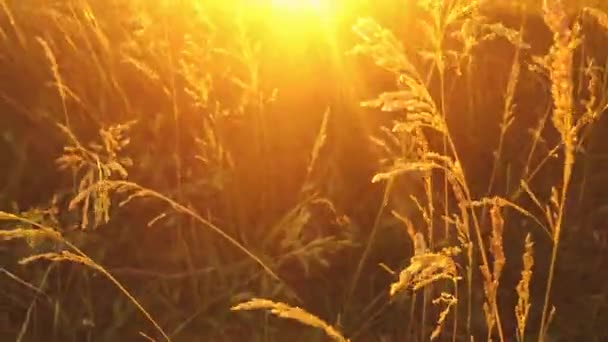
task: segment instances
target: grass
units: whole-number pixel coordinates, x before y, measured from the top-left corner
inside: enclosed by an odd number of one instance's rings
[[[608,17],[602,4],[553,0],[504,4],[465,0],[372,3],[364,1],[348,3],[339,16],[307,31],[290,27],[278,9],[255,7],[243,2],[114,0],[106,4],[83,0],[17,2],[0,0],[0,69],[6,82],[0,85],[0,165],[0,212],[1,284],[7,315],[0,317],[0,336],[18,340],[112,340],[317,341],[535,340],[604,340],[606,281],[601,274],[607,244],[601,221],[606,145],[601,141],[608,103],[606,58],[601,49],[608,33]]]

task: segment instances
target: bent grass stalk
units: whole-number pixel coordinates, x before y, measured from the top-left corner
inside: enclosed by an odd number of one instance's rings
[[[393,170],[375,176],[373,182],[384,180],[391,181],[393,177],[406,172],[419,171],[427,171],[433,169],[442,169],[448,179],[452,179],[452,184],[455,194],[460,194],[461,210],[463,218],[468,217],[468,210],[474,210],[465,204],[472,203],[473,198],[468,187],[464,171],[461,166],[459,155],[446,123],[445,116],[440,112],[428,90],[420,80],[418,74],[406,57],[399,44],[392,34],[371,20],[361,20],[355,27],[355,31],[363,38],[364,43],[356,47],[355,52],[371,56],[378,65],[399,75],[399,79],[406,90],[381,94],[377,99],[365,102],[364,106],[380,108],[384,111],[396,111],[405,110],[408,114],[404,122],[396,124],[394,131],[412,132],[416,128],[428,128],[436,131],[442,135],[447,143],[447,150],[444,154],[428,153],[423,157],[423,162],[403,163],[394,167]],[[472,227],[466,227],[475,231],[483,266],[489,269],[489,264],[485,244],[481,235],[481,226],[476,214],[472,211]],[[501,341],[504,341],[499,311],[496,304],[493,308]],[[448,155],[454,156],[452,160]]]
[[[523,261],[523,265],[521,273],[521,277],[520,281],[516,287],[516,289],[518,296],[518,302],[515,309],[515,314],[517,322],[517,334],[518,342],[525,342],[525,332],[527,321],[531,306],[530,301],[530,291],[529,289],[532,276],[532,269],[534,265],[533,246],[534,245],[530,233],[528,233],[525,240],[525,250],[522,257]]]
[[[267,274],[277,281],[282,282],[281,278],[263,261],[235,239],[213,223],[207,220],[193,210],[162,194],[153,190],[141,186],[133,182],[116,180],[103,180],[94,184],[83,190],[71,201],[70,206],[74,206],[92,192],[96,191],[99,186],[103,186],[107,189],[113,189],[118,192],[124,192],[133,191],[128,197],[118,205],[123,206],[132,200],[138,197],[144,197],[149,196],[160,200],[167,203],[176,211],[190,216],[203,225],[226,240],[231,244],[244,253],[262,267]]]
[[[274,302],[268,299],[254,298],[246,302],[241,303],[232,307],[231,311],[266,310],[276,316],[281,318],[294,320],[301,323],[324,331],[326,335],[336,342],[350,342],[335,328],[316,316],[298,307],[293,307],[281,302]]]
[[[20,264],[25,265],[38,260],[47,260],[55,262],[64,261],[72,262],[84,265],[103,274],[108,279],[128,298],[158,331],[166,341],[172,341],[152,316],[122,284],[102,266],[95,262],[76,246],[67,240],[58,232],[52,228],[26,218],[16,215],[0,211],[0,221],[14,221],[23,223],[39,229],[24,229],[20,228],[10,231],[1,231],[0,238],[14,239],[15,238],[28,239],[33,238],[44,238],[61,243],[73,250],[74,252],[66,251],[37,254],[23,259],[19,261]]]
[[[557,216],[552,224],[553,236],[553,245],[546,288],[539,333],[539,341],[545,341],[550,317],[548,317],[552,287],[560,240],[568,188],[571,178],[575,155],[574,147],[576,136],[575,126],[573,116],[574,105],[573,94],[573,77],[572,73],[574,50],[578,42],[577,32],[569,28],[563,3],[559,0],[551,1],[545,0],[544,5],[544,20],[553,33],[554,42],[548,55],[549,61],[548,67],[551,83],[551,93],[554,104],[552,120],[556,130],[560,133],[563,144],[564,159],[561,191],[553,191],[552,201],[556,206],[555,211],[547,217]]]

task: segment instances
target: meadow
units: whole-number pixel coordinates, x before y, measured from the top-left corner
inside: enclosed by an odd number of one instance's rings
[[[468,341],[608,341],[608,151],[608,2],[573,0],[254,0],[0,0],[0,341]]]

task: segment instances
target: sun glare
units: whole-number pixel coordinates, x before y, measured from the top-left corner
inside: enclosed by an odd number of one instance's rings
[[[275,8],[281,10],[292,12],[316,12],[318,13],[324,10],[323,9],[324,5],[327,5],[326,1],[320,0],[271,0],[271,5]]]
[[[300,21],[313,19],[314,20],[325,20],[330,18],[335,15],[335,1],[323,0],[270,0],[270,6],[275,16],[279,16],[285,19]]]
[[[276,38],[285,38],[285,43],[292,44],[301,42],[308,39],[320,39],[324,40],[329,39],[336,24],[344,13],[343,0],[262,0],[250,1],[251,9],[248,13],[259,18],[263,22],[266,27],[271,28]]]

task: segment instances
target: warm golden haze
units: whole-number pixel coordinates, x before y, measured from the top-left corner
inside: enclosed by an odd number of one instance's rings
[[[603,1],[503,0],[0,0],[0,341],[70,341],[367,342],[490,341],[509,342],[608,341],[608,140],[608,14]]]
[[[290,12],[316,12],[318,13],[326,9],[327,9],[329,2],[326,0],[271,0],[271,6],[278,10]]]

